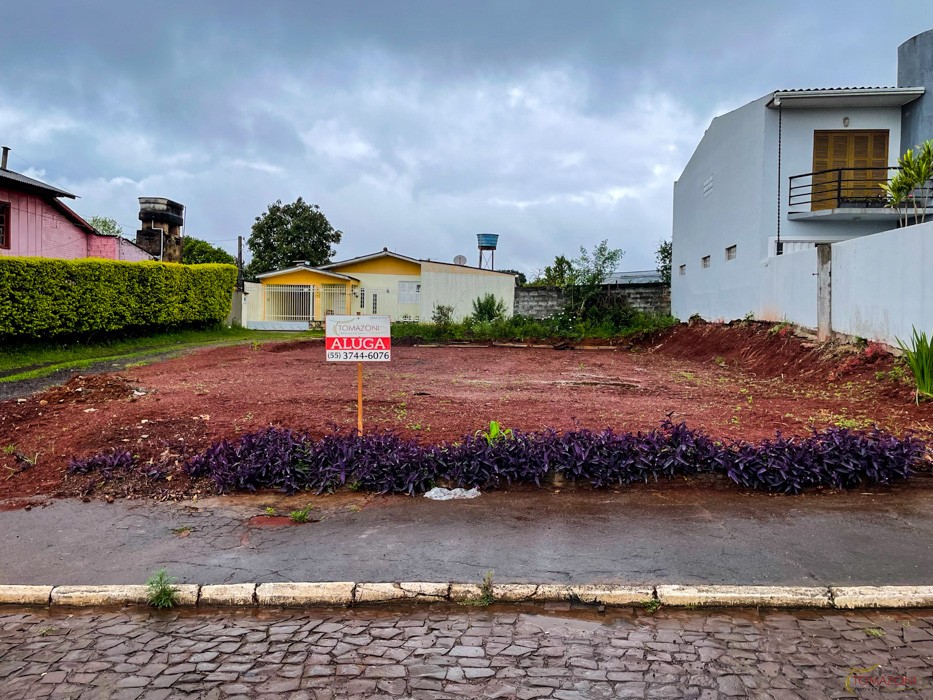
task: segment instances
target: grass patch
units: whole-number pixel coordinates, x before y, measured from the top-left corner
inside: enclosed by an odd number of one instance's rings
[[[75,341],[47,342],[24,342],[3,348],[0,354],[0,382],[18,381],[46,376],[60,370],[85,368],[99,362],[127,360],[142,356],[183,350],[205,345],[250,342],[256,344],[262,341],[303,339],[322,336],[322,331],[288,333],[219,326],[203,329],[193,329],[164,332],[141,336]],[[142,366],[146,362],[135,362],[132,366]]]
[[[312,507],[310,504],[303,508],[296,510],[294,510],[289,513],[289,517],[294,523],[301,524],[307,523],[309,520]]]
[[[174,584],[176,578],[168,575],[164,567],[155,573],[147,580],[148,592],[148,601],[151,606],[160,609],[165,609],[173,607],[177,604],[177,597],[178,591]]]
[[[661,601],[657,599],[652,599],[643,603],[643,607],[647,613],[652,614],[656,612],[661,606]]]

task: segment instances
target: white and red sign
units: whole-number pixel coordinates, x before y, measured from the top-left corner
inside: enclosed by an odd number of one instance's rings
[[[326,315],[325,334],[326,360],[331,361],[359,362],[390,361],[391,357],[390,317],[386,316],[362,316]]]

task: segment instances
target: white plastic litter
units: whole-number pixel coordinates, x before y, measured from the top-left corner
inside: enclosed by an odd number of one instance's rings
[[[482,494],[477,487],[467,490],[462,488],[448,489],[439,487],[435,487],[424,494],[424,497],[434,500],[439,500],[444,501],[458,499],[470,499],[478,497]]]

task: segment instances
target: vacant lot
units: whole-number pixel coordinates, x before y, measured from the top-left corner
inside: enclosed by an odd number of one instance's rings
[[[773,328],[754,326],[727,327],[711,325],[676,329],[649,343],[632,348],[563,350],[503,347],[396,347],[392,362],[365,366],[365,428],[390,429],[431,442],[451,440],[488,426],[490,419],[526,431],[580,427],[646,430],[656,427],[668,414],[721,438],[757,440],[777,432],[801,434],[824,426],[867,427],[873,423],[899,434],[909,429],[928,433],[933,425],[933,405],[914,406],[910,389],[892,358],[872,348],[849,350],[820,348]],[[217,439],[274,424],[321,434],[333,428],[356,428],[356,365],[324,362],[323,342],[307,340],[205,349],[167,361],[108,374],[80,377],[40,394],[0,403],[0,455],[0,498],[59,491],[68,458],[116,447],[125,447],[156,464],[176,464]],[[36,463],[23,471],[23,457]]]

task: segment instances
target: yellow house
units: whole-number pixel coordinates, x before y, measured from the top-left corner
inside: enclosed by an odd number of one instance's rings
[[[459,320],[472,313],[472,300],[491,292],[505,303],[507,313],[511,315],[514,304],[514,275],[462,265],[410,258],[385,249],[379,252],[317,267],[302,265],[258,275],[259,284],[247,284],[245,322],[248,327],[287,330],[294,330],[321,323],[329,314],[372,315],[388,315],[392,321],[431,321],[435,306],[444,305],[453,307],[453,318]]]

